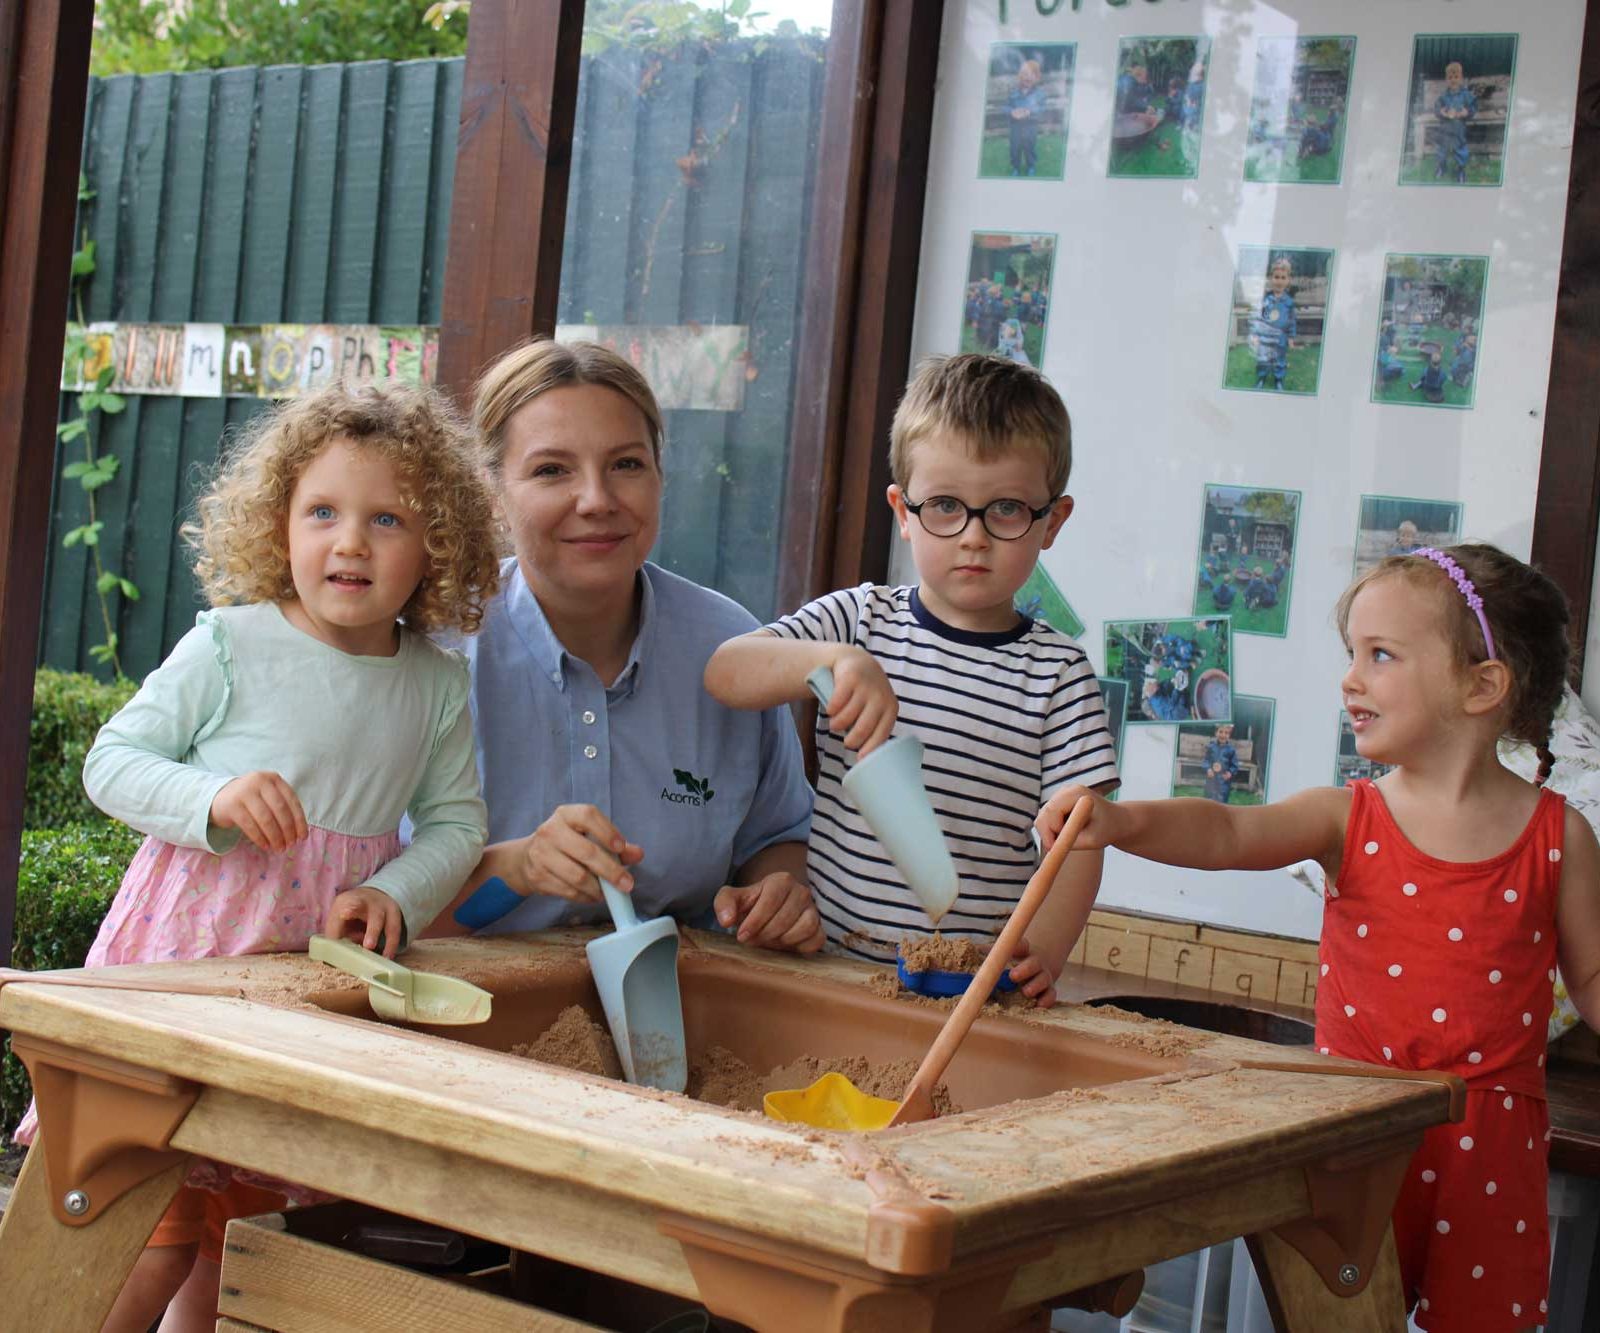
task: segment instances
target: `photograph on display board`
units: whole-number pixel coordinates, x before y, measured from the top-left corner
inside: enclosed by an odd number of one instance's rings
[[[961,352],[1000,355],[1037,368],[1042,362],[1057,236],[1053,233],[1012,233],[974,232],[971,246],[960,345]]]
[[[1196,615],[1229,614],[1233,632],[1283,637],[1286,633],[1301,499],[1300,491],[1251,488],[1226,485],[1205,486],[1193,610]]]
[[[1338,184],[1341,175],[1356,38],[1348,36],[1264,37],[1257,41],[1252,98],[1249,113],[1244,174],[1249,182]]]
[[[1518,44],[1516,33],[1472,34],[1421,34],[1415,37],[1399,178],[1400,184],[1486,186],[1502,185]]]
[[[1356,579],[1388,556],[1410,554],[1420,547],[1444,548],[1459,542],[1461,533],[1462,507],[1460,502],[1362,494],[1361,498],[1352,577]]]
[[[1375,779],[1390,771],[1392,766],[1365,759],[1357,751],[1355,734],[1348,714],[1341,708],[1339,715],[1336,762],[1333,781],[1333,786],[1342,787],[1355,780],[1364,778]]]
[[[1204,36],[1124,37],[1119,46],[1108,175],[1115,177],[1176,178],[1191,179],[1198,175],[1210,39]]]
[[[1372,401],[1458,409],[1473,407],[1489,260],[1481,255],[1391,254],[1386,256],[1381,316],[1374,362]]]
[[[1124,719],[1130,725],[1202,720],[1212,722],[1232,720],[1230,620],[1225,616],[1152,621],[1108,621],[1105,626],[1106,675],[1127,681],[1129,687]]]
[[[1323,344],[1332,279],[1334,254],[1333,250],[1258,246],[1241,246],[1235,272],[1225,354],[1224,388],[1314,396],[1318,391]]]
[[[1113,739],[1115,762],[1121,767],[1129,690],[1128,682],[1122,678],[1096,677],[1103,700],[1107,717],[1107,725]],[[1117,800],[1117,790],[1107,793],[1107,799]]]
[[[1080,639],[1086,626],[1041,564],[1036,565],[1030,577],[1014,596],[1014,606],[1018,613],[1031,619],[1041,620],[1055,630],[1074,639]]]
[[[1271,698],[1234,694],[1232,722],[1181,724],[1177,729],[1171,790],[1171,797],[1202,798],[1224,804],[1255,805],[1267,802],[1268,777],[1275,704]]]
[[[1031,178],[1060,180],[1064,177],[1076,49],[1075,43],[996,43],[991,46],[982,128],[979,173],[980,178]]]

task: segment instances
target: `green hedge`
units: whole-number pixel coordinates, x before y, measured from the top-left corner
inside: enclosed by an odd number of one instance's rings
[[[105,818],[89,801],[82,786],[82,762],[100,726],[130,698],[138,686],[129,680],[106,685],[86,675],[41,669],[35,675],[23,828],[32,830],[61,828]]]
[[[83,760],[100,727],[132,694],[137,686],[128,680],[107,685],[86,675],[40,669],[35,676],[13,946],[12,966],[27,970],[75,967],[82,963],[141,838],[137,833],[105,817],[89,802],[82,785]],[[0,1060],[0,1133],[8,1135],[27,1106],[30,1092],[25,1069],[11,1053],[7,1035]]]
[[[99,817],[96,821],[57,829],[25,830],[21,840],[13,966],[27,970],[69,968],[81,965],[142,836],[124,825]],[[22,1063],[11,1055],[8,1034],[0,1067],[0,1129],[8,1135],[26,1108],[31,1093]]]

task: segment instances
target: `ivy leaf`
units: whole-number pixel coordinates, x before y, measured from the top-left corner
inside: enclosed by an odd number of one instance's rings
[[[70,548],[77,546],[82,542],[86,529],[82,526],[70,530],[63,535],[62,540],[63,547]]]
[[[100,533],[104,526],[103,521],[96,521],[74,530],[81,534],[83,545],[93,547],[98,545]]]
[[[97,373],[95,384],[96,389],[103,391],[109,388],[115,378],[115,367],[111,365],[106,365]]]
[[[93,464],[85,461],[79,461],[68,464],[62,471],[64,479],[76,479],[93,470]]]
[[[96,267],[95,254],[96,243],[90,240],[80,249],[74,252],[71,262],[71,277],[76,278],[83,277],[93,273]]]
[[[115,653],[115,648],[111,643],[92,645],[89,650],[90,656],[96,661],[102,664],[110,663]]]
[[[80,479],[80,485],[87,492],[92,492],[104,486],[113,480],[114,469],[109,471],[98,467],[85,473]]]
[[[120,590],[125,599],[132,601],[138,601],[141,594],[136,584],[125,578],[118,578]]]
[[[59,424],[56,429],[56,433],[63,443],[78,439],[87,433],[87,423],[81,416]],[[69,472],[68,476],[75,475]]]
[[[80,172],[77,196],[78,202],[85,202],[96,197],[96,191],[89,188],[86,174]]]
[[[120,581],[118,575],[110,571],[103,571],[98,577],[96,581],[97,592],[103,595],[116,589]]]
[[[106,392],[99,395],[98,408],[105,414],[117,414],[123,412],[126,406],[126,401],[123,396],[113,393]]]

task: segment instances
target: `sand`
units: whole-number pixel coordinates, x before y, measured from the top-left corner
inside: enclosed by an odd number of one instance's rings
[[[980,967],[988,953],[988,949],[967,937],[946,937],[936,932],[929,936],[907,936],[899,944],[899,956],[904,962],[908,972],[919,972],[931,969],[940,971],[974,973]]]
[[[761,1113],[765,1092],[804,1088],[828,1071],[840,1072],[865,1093],[897,1101],[915,1073],[918,1061],[909,1058],[877,1065],[859,1056],[829,1057],[806,1055],[781,1066],[760,1071],[725,1048],[713,1046],[690,1068],[686,1094],[692,1099],[734,1110]],[[570,1070],[620,1080],[623,1074],[608,1029],[575,1004],[563,1010],[554,1023],[532,1041],[512,1047],[511,1054]],[[933,1101],[940,1116],[960,1113],[944,1084],[936,1086]]]

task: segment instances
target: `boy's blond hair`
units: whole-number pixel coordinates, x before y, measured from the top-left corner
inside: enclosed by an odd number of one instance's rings
[[[890,462],[893,481],[903,489],[909,484],[914,446],[941,431],[958,436],[974,459],[984,463],[1021,450],[1037,453],[1044,463],[1052,500],[1065,492],[1071,469],[1071,424],[1068,412],[1058,393],[1037,370],[1005,357],[966,354],[929,357],[920,363],[896,411],[891,428]]]
[[[286,526],[291,497],[304,470],[336,439],[384,458],[393,467],[408,505],[422,524],[427,563],[421,582],[399,614],[409,628],[424,633],[453,628],[469,634],[480,628],[485,603],[498,588],[499,567],[493,501],[479,470],[470,433],[443,396],[430,389],[394,383],[355,385],[337,383],[258,415],[225,450],[208,489],[196,500],[196,521],[184,524],[180,532],[197,553],[195,573],[212,606],[295,599]]]

